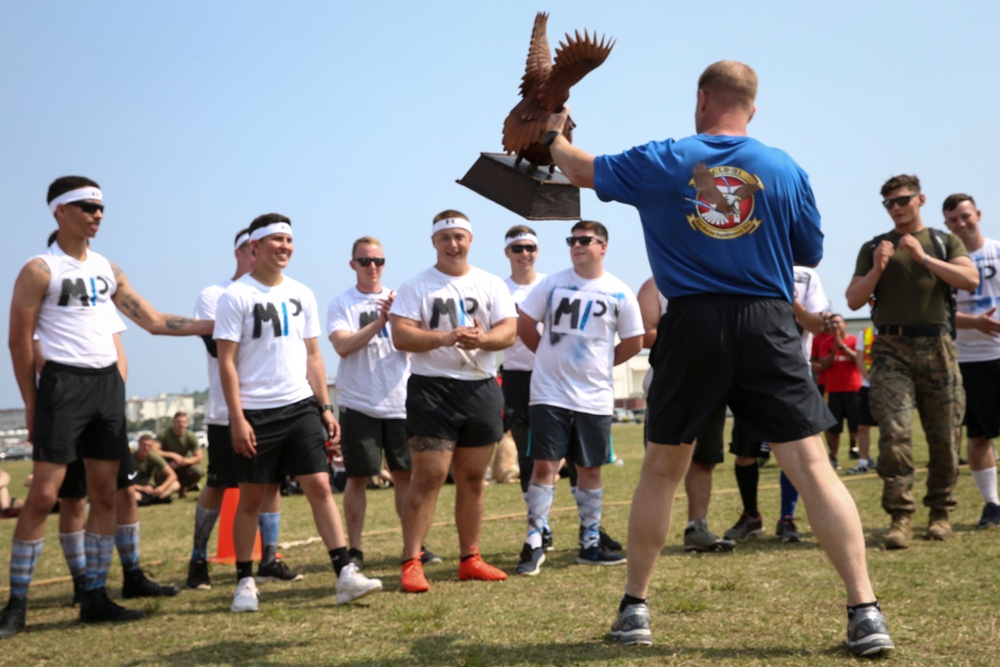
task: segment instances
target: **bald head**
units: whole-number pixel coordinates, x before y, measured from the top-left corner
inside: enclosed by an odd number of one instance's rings
[[[749,65],[731,60],[724,60],[712,64],[703,72],[698,82],[698,89],[704,91],[711,97],[717,99],[719,103],[726,106],[744,108],[748,114],[752,114],[757,91],[758,82],[756,73]]]

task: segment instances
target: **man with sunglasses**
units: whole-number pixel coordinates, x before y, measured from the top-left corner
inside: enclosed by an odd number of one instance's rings
[[[401,587],[404,592],[418,593],[430,590],[421,559],[421,546],[432,524],[437,497],[451,468],[455,484],[455,518],[461,557],[458,570],[459,580],[502,581],[507,573],[486,563],[480,555],[484,482],[495,444],[503,436],[503,395],[496,381],[497,352],[512,346],[516,333],[516,309],[503,279],[470,265],[468,255],[474,236],[469,218],[457,210],[446,210],[433,217],[431,240],[438,256],[435,265],[402,284],[391,308],[392,340],[397,349],[411,352],[411,375],[407,383],[406,420],[412,464],[410,484],[403,510],[403,555]]]
[[[124,382],[117,365],[114,306],[148,332],[163,335],[202,335],[211,331],[211,324],[160,313],[132,288],[124,272],[88,246],[101,227],[104,212],[103,195],[96,181],[83,177],[69,176],[56,179],[49,187],[47,202],[59,228],[56,243],[44,254],[31,258],[17,276],[12,299],[9,341],[15,377],[25,404],[26,421],[33,446],[33,482],[15,528],[11,551],[10,598],[0,617],[0,638],[10,638],[25,627],[28,588],[43,545],[45,525],[67,471],[67,465],[83,457],[90,507],[85,536],[86,579],[80,612],[81,622],[130,621],[144,617],[143,611],[125,609],[110,601],[106,591],[106,580],[115,542],[116,525],[115,498],[119,463],[127,445]],[[38,352],[45,361],[37,385],[34,334],[38,335]]]
[[[362,534],[366,510],[366,491],[369,480],[382,472],[383,453],[392,478],[396,512],[401,518],[403,504],[409,486],[411,464],[405,425],[406,411],[406,385],[410,371],[409,355],[394,348],[390,334],[389,311],[395,298],[395,292],[381,283],[385,262],[383,246],[379,240],[365,235],[354,242],[349,265],[356,274],[356,285],[331,300],[327,313],[327,330],[329,339],[340,358],[336,382],[341,430],[341,445],[347,477],[343,500],[350,559],[363,569]],[[422,562],[441,561],[430,552],[422,550]]]
[[[848,607],[847,643],[853,653],[866,656],[894,649],[869,580],[861,521],[851,496],[829,464],[820,434],[833,422],[803,361],[792,309],[794,263],[815,266],[823,256],[820,219],[807,175],[787,154],[747,137],[747,127],[754,114],[758,78],[752,68],[734,60],[712,63],[699,78],[695,114],[696,136],[651,142],[617,155],[592,156],[561,136],[568,110],[550,116],[543,139],[560,169],[575,185],[594,188],[601,200],[615,200],[638,208],[646,237],[647,251],[658,289],[671,303],[657,334],[664,353],[657,357],[648,406],[650,440],[630,515],[628,579],[611,635],[625,644],[652,644],[647,597],[655,564],[668,533],[674,497],[692,457],[692,441],[714,411],[727,402],[750,440],[770,442],[774,456],[804,498],[813,530],[845,583]]]
[[[979,285],[979,275],[959,237],[924,227],[920,214],[926,199],[916,175],[893,176],[882,187],[883,204],[893,222],[893,229],[864,244],[859,252],[853,277],[846,292],[848,306],[855,311],[874,299],[872,319],[878,334],[872,345],[869,398],[872,415],[878,422],[880,432],[877,470],[884,483],[882,507],[893,519],[884,541],[887,549],[907,549],[912,539],[911,518],[916,508],[912,490],[915,469],[912,446],[912,411],[917,404],[929,448],[927,489],[923,504],[931,509],[926,539],[945,540],[953,535],[948,514],[957,506],[954,491],[958,473],[958,442],[965,401],[949,319],[953,288],[972,292]]]
[[[602,512],[601,466],[612,460],[611,425],[614,406],[612,367],[626,361],[641,350],[644,331],[639,305],[632,290],[602,267],[608,244],[608,233],[603,223],[584,220],[575,224],[567,241],[573,267],[544,278],[521,304],[517,333],[527,348],[535,353],[535,366],[531,379],[529,416],[531,427],[529,454],[534,463],[527,492],[527,534],[516,570],[520,575],[535,576],[545,559],[542,538],[554,497],[554,487],[561,459],[571,460],[577,469],[576,501],[581,525],[582,541],[576,563],[588,565],[612,565],[626,563],[625,555],[601,548],[599,530]]]

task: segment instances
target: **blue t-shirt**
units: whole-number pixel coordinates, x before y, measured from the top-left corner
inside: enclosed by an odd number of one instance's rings
[[[648,257],[659,291],[668,299],[697,294],[733,294],[793,299],[793,264],[815,266],[823,256],[820,217],[807,175],[786,153],[744,136],[718,136],[701,134],[679,140],[654,141],[617,155],[595,157],[593,187],[603,201],[617,201],[637,207],[642,221]],[[718,193],[701,191],[696,184],[718,189]]]

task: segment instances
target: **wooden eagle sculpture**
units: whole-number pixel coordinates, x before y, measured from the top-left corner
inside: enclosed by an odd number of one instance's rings
[[[602,64],[613,48],[614,41],[589,35],[586,29],[583,36],[576,30],[575,36],[565,35],[565,42],[560,42],[553,63],[546,33],[548,13],[540,11],[535,18],[525,71],[520,87],[522,99],[510,112],[504,123],[503,144],[506,154],[517,154],[516,166],[526,159],[534,170],[541,165],[548,165],[550,173],[555,169],[549,149],[540,140],[550,114],[561,112],[569,96],[570,88],[589,72]],[[563,134],[571,142],[574,123],[568,117]]]

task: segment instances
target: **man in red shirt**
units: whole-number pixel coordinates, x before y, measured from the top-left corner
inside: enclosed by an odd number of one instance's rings
[[[837,421],[836,425],[826,431],[826,436],[831,462],[835,469],[840,468],[837,458],[843,426],[843,422],[846,416],[852,443],[856,438],[858,423],[858,395],[862,382],[861,374],[856,361],[856,337],[847,334],[845,320],[841,315],[835,314],[830,317],[831,336],[817,339],[818,350],[817,354],[819,366],[826,376],[824,381],[828,397],[828,406]]]

